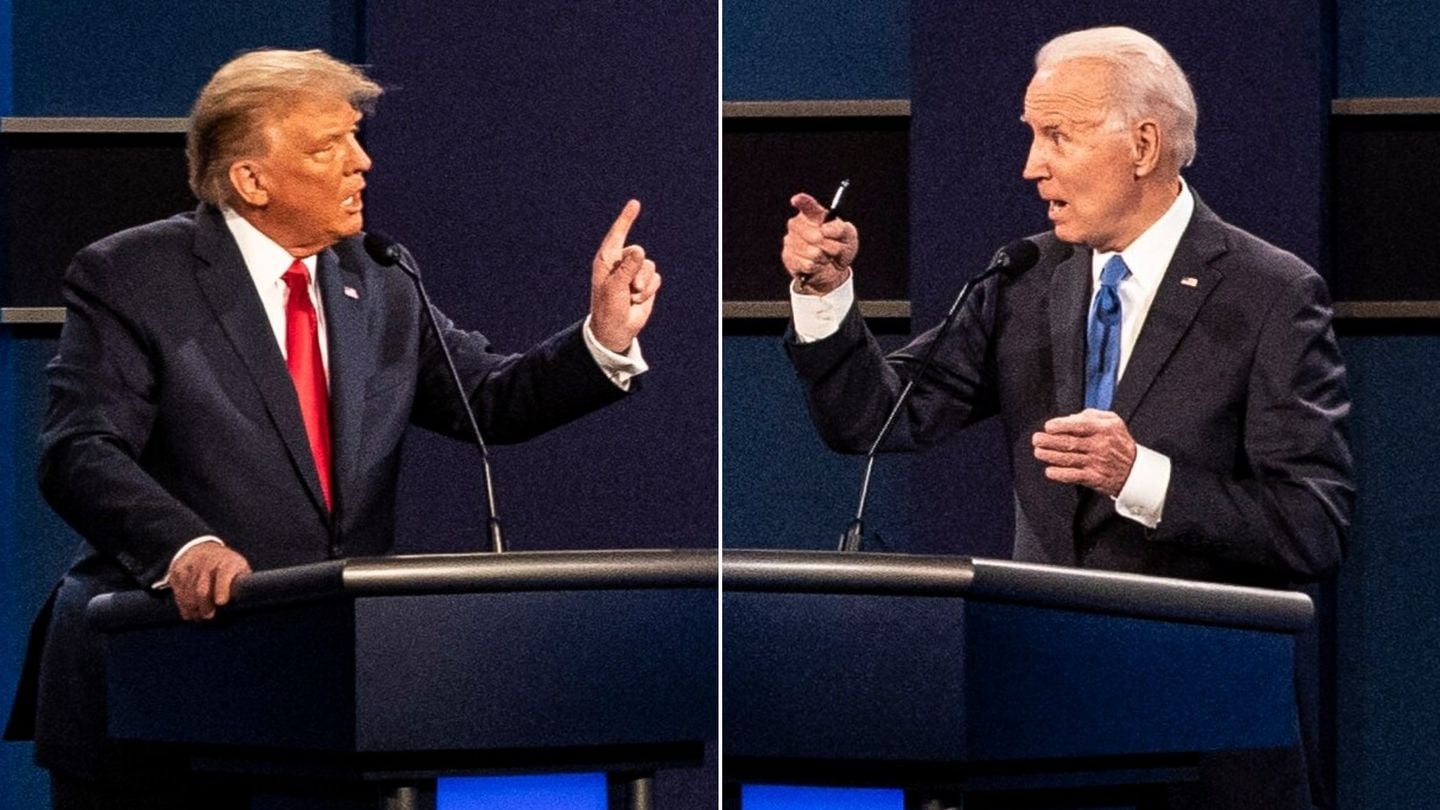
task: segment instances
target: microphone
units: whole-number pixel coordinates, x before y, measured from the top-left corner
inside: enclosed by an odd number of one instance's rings
[[[486,444],[450,351],[439,325],[417,265],[409,252],[404,246],[379,231],[370,231],[364,236],[363,245],[369,256],[378,264],[385,267],[397,267],[412,280],[455,386],[461,404],[480,452],[484,479],[487,511],[487,534],[492,552],[499,553],[506,551],[497,512],[492,475]]]
[[[841,537],[839,547],[840,552],[854,552],[860,549],[863,536],[863,516],[877,451],[891,431],[898,414],[908,398],[916,381],[922,378],[928,370],[938,349],[953,325],[961,308],[975,286],[995,275],[1003,273],[1012,277],[1017,276],[1033,267],[1039,259],[1039,247],[1030,239],[1019,239],[999,249],[985,270],[965,282],[947,313],[934,339],[927,348],[917,372],[906,382],[866,455],[866,462],[856,514]]]

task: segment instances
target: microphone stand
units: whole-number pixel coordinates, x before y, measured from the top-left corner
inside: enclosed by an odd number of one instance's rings
[[[952,327],[963,305],[976,285],[1001,272],[1018,273],[1032,266],[1038,255],[1038,249],[1029,240],[1021,240],[998,250],[986,270],[966,281],[945,316],[939,330],[922,357],[919,369],[905,384],[866,454],[866,461],[857,508],[854,517],[841,535],[838,550],[844,553],[859,551],[863,540],[864,526],[863,518],[876,456],[879,448],[890,433],[901,409],[908,399],[916,381],[922,378],[930,367],[938,348]]]
[[[397,242],[383,240],[389,243],[382,247],[384,258],[392,260],[413,282],[454,384],[481,456],[487,511],[487,535],[492,553],[502,553],[506,551],[501,526],[498,518],[492,473],[486,444],[451,353],[440,328],[434,310],[417,266],[409,251]],[[372,258],[381,259],[372,252]],[[367,249],[370,241],[367,237]]]

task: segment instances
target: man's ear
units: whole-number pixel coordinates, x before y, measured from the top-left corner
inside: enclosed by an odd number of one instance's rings
[[[1160,158],[1163,136],[1158,124],[1152,119],[1145,119],[1136,124],[1132,131],[1132,153],[1135,177],[1138,179],[1146,177],[1154,173],[1160,165]]]
[[[264,207],[268,202],[268,192],[261,177],[260,168],[253,160],[239,160],[230,165],[228,177],[238,199],[248,205],[255,207]]]

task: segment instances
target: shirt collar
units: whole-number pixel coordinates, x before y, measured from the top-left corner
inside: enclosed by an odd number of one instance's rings
[[[262,232],[237,212],[228,206],[221,206],[225,223],[235,240],[248,270],[257,286],[276,284],[296,259],[288,251]],[[314,254],[301,260],[308,270],[313,285],[317,259]]]
[[[1195,205],[1194,196],[1181,177],[1181,191],[1167,211],[1128,246],[1119,253],[1135,279],[1148,289],[1157,289],[1193,214]],[[1097,286],[1100,272],[1110,257],[1115,255],[1114,251],[1092,254],[1092,278]]]

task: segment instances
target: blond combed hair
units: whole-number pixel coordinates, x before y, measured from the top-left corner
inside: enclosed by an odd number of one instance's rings
[[[266,148],[264,128],[301,100],[343,100],[359,111],[369,113],[383,90],[360,69],[318,50],[264,49],[244,53],[222,66],[200,92],[191,111],[186,148],[189,185],[199,199],[217,205],[228,202],[232,192],[228,176],[230,167],[236,160],[264,155]]]
[[[1116,124],[1128,125],[1143,118],[1154,117],[1167,137],[1166,157],[1176,170],[1192,165],[1196,154],[1196,129],[1198,114],[1195,98],[1187,77],[1166,49],[1151,37],[1128,27],[1115,26],[1094,28],[1064,34],[1045,44],[1036,54],[1035,61],[1037,72],[1074,59],[1095,59],[1110,66],[1118,96],[1114,109],[1109,111]]]

